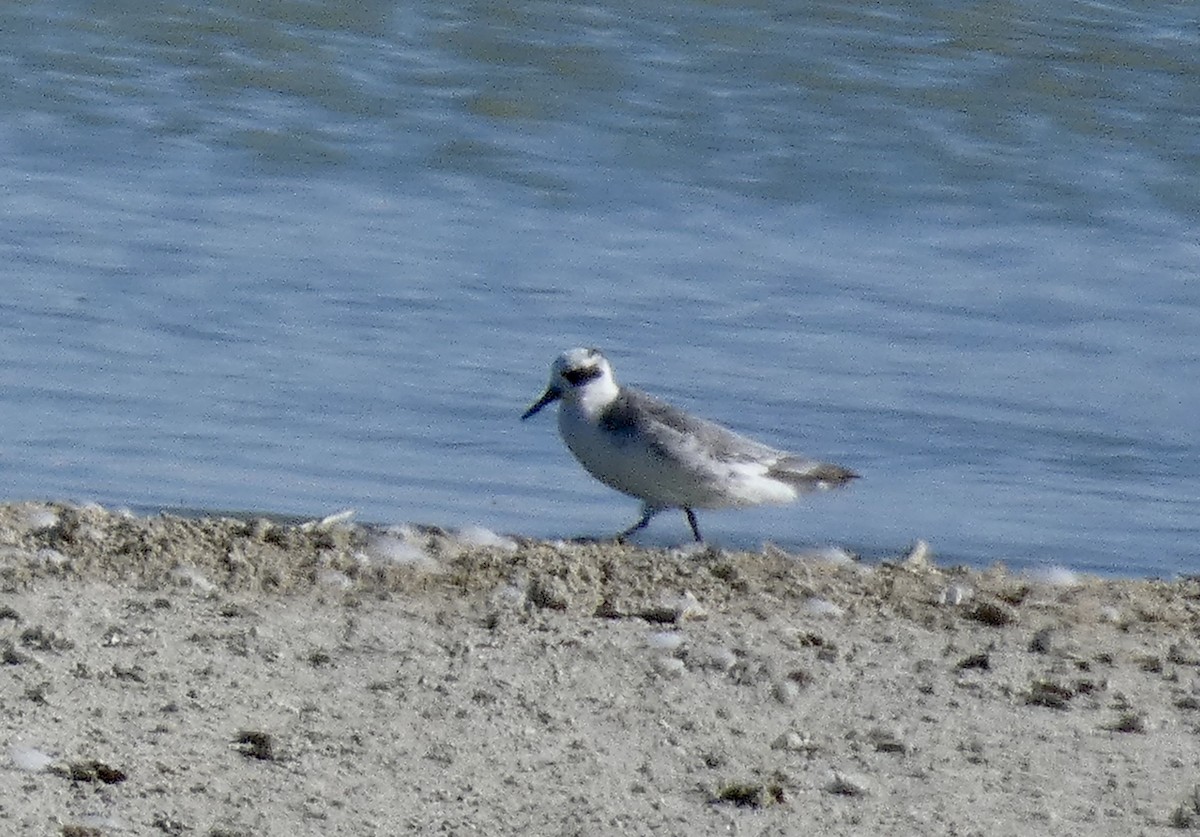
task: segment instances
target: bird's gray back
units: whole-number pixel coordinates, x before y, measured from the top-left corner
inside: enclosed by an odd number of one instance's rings
[[[667,456],[679,456],[681,451],[692,450],[720,462],[732,463],[770,460],[783,455],[780,451],[749,439],[715,423],[689,414],[639,390],[623,387],[618,397],[600,415],[600,426],[619,439],[638,440],[649,444]]]

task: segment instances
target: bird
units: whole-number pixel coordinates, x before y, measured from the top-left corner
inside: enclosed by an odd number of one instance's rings
[[[780,450],[742,436],[723,426],[692,415],[640,390],[617,384],[610,361],[596,348],[573,348],[554,359],[545,391],[520,417],[526,421],[551,403],[558,402],[558,426],[561,437],[576,459],[595,479],[642,502],[640,519],[614,537],[620,544],[646,526],[660,511],[682,509],[697,543],[703,543],[695,510],[792,502],[802,492],[839,487],[860,476],[850,469]]]

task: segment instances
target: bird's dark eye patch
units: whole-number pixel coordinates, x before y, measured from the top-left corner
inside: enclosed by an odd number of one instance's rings
[[[583,367],[567,370],[562,373],[563,378],[574,387],[601,376],[603,371],[600,366],[595,366]]]

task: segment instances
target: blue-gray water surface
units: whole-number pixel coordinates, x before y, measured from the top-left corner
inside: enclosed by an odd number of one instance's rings
[[[946,561],[1159,576],[1196,571],[1200,486],[1200,16],[1191,2],[1118,5],[1099,2],[657,3],[385,2],[33,0],[0,7],[0,173],[4,282],[0,292],[0,466],[7,499],[87,499],[118,506],[322,515],[353,507],[363,520],[482,526],[541,537],[611,534],[636,519],[636,503],[589,479],[560,444],[552,415],[516,420],[543,388],[553,355],[577,344],[603,347],[621,379],[773,444],[848,465],[864,475],[851,489],[783,507],[701,513],[707,536],[725,546],[844,544],[868,556],[894,555],[920,536]],[[656,518],[643,542],[680,543],[689,534],[681,514]]]

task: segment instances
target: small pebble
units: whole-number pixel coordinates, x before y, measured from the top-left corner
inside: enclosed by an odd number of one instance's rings
[[[720,788],[714,796],[714,801],[731,803],[741,807],[750,807],[759,808],[767,805],[784,802],[785,798],[782,786],[774,783],[768,784],[757,782],[749,783],[733,783]]]
[[[1128,711],[1121,714],[1116,720],[1105,726],[1106,729],[1116,732],[1143,734],[1147,732],[1147,727],[1145,715],[1139,712]]]
[[[352,582],[348,575],[340,571],[329,569],[322,569],[317,574],[316,580],[319,585],[345,589],[352,586]]]
[[[866,735],[866,740],[879,752],[903,754],[907,753],[909,748],[901,739],[897,732],[880,727],[874,727]]]
[[[998,627],[1006,626],[1016,621],[1016,616],[1013,609],[998,602],[988,601],[979,601],[965,614],[970,618],[989,626]]]
[[[683,645],[684,639],[682,635],[677,632],[671,631],[652,632],[647,638],[647,642],[650,647],[657,650],[672,652],[676,651]]]
[[[235,735],[234,742],[245,757],[266,761],[276,760],[277,756],[273,737],[268,733],[255,730],[244,730]]]
[[[785,706],[790,706],[794,704],[800,692],[800,687],[795,681],[789,680],[783,680],[775,683],[772,692],[775,699],[781,704]]]
[[[707,612],[694,595],[690,591],[686,591],[671,605],[675,612],[675,620],[679,622],[692,619],[701,619],[707,617]]]
[[[720,672],[726,672],[732,669],[737,663],[738,659],[736,654],[730,648],[715,646],[706,646],[698,648],[689,648],[686,655],[687,663],[691,668],[705,670],[712,670]]]
[[[1167,660],[1175,665],[1200,666],[1200,653],[1193,644],[1187,639],[1171,644],[1167,653]]]
[[[1026,698],[1027,704],[1062,710],[1066,710],[1069,706],[1070,701],[1076,694],[1074,690],[1051,681],[1036,681],[1031,684],[1029,693]]]
[[[964,658],[957,663],[955,667],[958,670],[969,670],[973,669],[987,671],[991,668],[990,656],[985,652],[980,652]]]
[[[194,588],[203,593],[211,593],[216,589],[216,585],[201,573],[197,568],[185,565],[181,565],[174,570],[174,575],[181,583]]]
[[[1052,646],[1053,633],[1052,629],[1047,627],[1039,630],[1033,635],[1029,645],[1029,650],[1034,653],[1047,654],[1051,652]]]
[[[869,788],[866,782],[862,778],[841,773],[835,771],[833,780],[827,785],[826,790],[831,793],[844,796],[857,797],[866,796],[869,792]]]
[[[655,658],[652,662],[653,669],[662,677],[672,679],[680,676],[685,671],[685,665],[683,661],[675,657],[661,656]]]
[[[542,574],[536,574],[531,578],[527,592],[527,600],[537,607],[555,610],[566,610],[568,606],[568,589],[565,581],[557,576],[549,576]]]
[[[807,738],[794,731],[783,732],[773,740],[770,745],[770,749],[791,752],[810,752],[813,748],[812,742]]]

